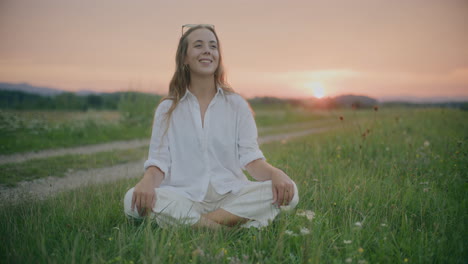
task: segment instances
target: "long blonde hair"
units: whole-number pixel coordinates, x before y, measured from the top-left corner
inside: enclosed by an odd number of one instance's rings
[[[228,93],[234,93],[234,91],[227,82],[224,69],[222,62],[221,46],[217,35],[213,27],[202,25],[197,25],[199,26],[192,27],[183,34],[180,38],[176,54],[176,68],[169,85],[169,93],[167,97],[162,98],[161,102],[165,100],[173,100],[172,104],[166,114],[167,125],[165,130],[167,131],[173,111],[177,106],[181,99],[185,94],[187,89],[191,82],[189,65],[184,65],[184,61],[187,54],[188,46],[188,42],[187,38],[190,33],[198,29],[204,28],[210,30],[215,35],[219,53],[219,60],[218,67],[214,73],[215,81],[215,86],[218,86]]]

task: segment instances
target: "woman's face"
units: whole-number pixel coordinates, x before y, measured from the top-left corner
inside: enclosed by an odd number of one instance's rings
[[[219,61],[219,57],[218,44],[215,35],[210,30],[203,28],[196,30],[192,32],[187,36],[188,44],[187,53],[184,60],[184,64],[188,64],[190,68],[191,74],[202,75],[202,76],[213,75],[218,67]]]

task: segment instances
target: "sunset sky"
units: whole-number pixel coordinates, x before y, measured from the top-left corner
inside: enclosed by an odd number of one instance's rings
[[[230,1],[104,0],[0,0],[0,82],[23,83],[73,91],[81,90],[110,91],[137,90],[165,94],[175,67],[175,52],[183,24],[204,23],[214,24],[220,39],[229,82],[235,90],[246,97],[261,96],[296,97],[331,96],[350,93],[366,95],[385,100],[398,97],[451,98],[468,100],[468,0],[360,0],[287,1],[267,0],[255,1],[234,0]]]

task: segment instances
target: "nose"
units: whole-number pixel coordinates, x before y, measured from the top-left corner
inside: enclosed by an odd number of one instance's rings
[[[203,54],[210,54],[211,52],[210,53],[210,48],[207,46],[205,46],[204,49]]]

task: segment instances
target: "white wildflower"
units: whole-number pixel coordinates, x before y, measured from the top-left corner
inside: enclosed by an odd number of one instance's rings
[[[285,235],[296,236],[298,235],[293,232],[294,231],[287,230],[283,233],[287,234]]]
[[[382,228],[383,227],[386,227],[388,225],[384,223],[381,223]]]
[[[357,222],[356,221],[355,226],[360,227],[362,227],[362,223],[361,222]]]
[[[304,216],[310,221],[314,219],[315,215],[316,214],[312,211],[308,210],[304,210],[300,209],[301,210],[297,210],[296,215],[300,216]]]
[[[303,235],[305,235],[310,234],[310,230],[308,228],[304,227],[300,229],[300,233]]]
[[[348,263],[352,263],[352,258],[346,258],[345,262]]]
[[[429,147],[430,146],[430,142],[426,140],[425,142],[424,140],[424,147]]]
[[[352,240],[344,240],[343,243],[346,244],[351,244],[352,242]]]

